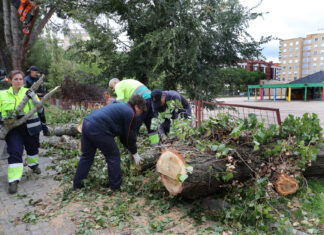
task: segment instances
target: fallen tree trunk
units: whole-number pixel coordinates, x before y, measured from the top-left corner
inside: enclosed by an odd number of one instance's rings
[[[79,124],[66,124],[64,125],[55,127],[54,129],[53,127],[53,134],[57,136],[61,136],[66,135],[71,136],[75,136],[81,133],[81,125]]]
[[[42,143],[46,143],[54,147],[58,147],[64,149],[69,149],[74,150],[72,149],[77,149],[81,150],[81,142],[69,136],[65,135],[61,136],[58,136],[42,137],[41,140]]]
[[[179,145],[177,146],[172,146],[173,149],[166,149],[162,154],[160,148],[152,148],[141,154],[144,159],[142,170],[145,170],[154,166],[156,162],[156,169],[160,174],[162,183],[171,195],[180,195],[187,198],[194,198],[211,194],[221,190],[224,185],[229,184],[233,181],[238,181],[243,182],[252,177],[257,169],[261,167],[256,164],[252,165],[243,160],[237,162],[233,171],[233,178],[226,182],[226,175],[230,173],[227,171],[228,165],[228,159],[219,159],[213,154],[198,151],[196,148],[185,145]],[[324,177],[324,147],[316,159],[312,164],[304,173],[305,176],[310,177]],[[286,181],[282,183],[281,179],[282,175],[279,175],[277,180],[280,189],[285,187],[290,188],[291,186],[291,181]],[[189,165],[193,167],[193,172],[189,173],[186,168]],[[187,175],[188,177],[181,183],[181,177],[185,177]],[[298,184],[294,186],[298,189]],[[289,193],[293,193],[292,189]]]

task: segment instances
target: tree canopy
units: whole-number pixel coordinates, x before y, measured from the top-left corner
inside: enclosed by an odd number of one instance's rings
[[[206,98],[213,94],[217,94],[219,90],[223,88],[223,82],[220,75],[220,69],[226,65],[234,65],[241,59],[251,59],[261,57],[262,44],[272,40],[270,36],[262,37],[258,42],[250,36],[247,31],[250,21],[262,15],[240,4],[238,0],[181,0],[177,1],[167,0],[159,1],[135,0],[133,1],[96,1],[92,3],[91,11],[87,15],[79,14],[77,17],[85,28],[92,30],[96,28],[96,37],[84,45],[86,49],[94,50],[109,61],[104,65],[107,77],[133,77],[153,87],[162,85],[164,89],[175,89],[179,86],[186,90],[191,98]],[[98,14],[101,18],[106,17],[114,20],[122,27],[121,31],[126,32],[129,42],[129,49],[119,53],[115,53],[116,48],[106,46],[113,42],[120,45],[112,31],[109,24],[98,23]],[[196,92],[202,90],[207,92]]]

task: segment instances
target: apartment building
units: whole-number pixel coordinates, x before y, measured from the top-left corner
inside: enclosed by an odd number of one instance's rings
[[[280,81],[284,81],[286,82],[293,81],[311,74],[324,70],[324,33],[314,33],[305,36],[305,38],[301,37],[290,39],[280,41],[279,52],[279,57],[281,68],[279,75]]]
[[[266,79],[269,80],[277,80],[280,78],[278,77],[279,71],[279,64],[277,63],[273,63],[272,61],[268,62],[260,60],[246,60],[246,61],[238,63],[237,66],[245,69],[248,71],[258,71],[262,72],[266,74]]]

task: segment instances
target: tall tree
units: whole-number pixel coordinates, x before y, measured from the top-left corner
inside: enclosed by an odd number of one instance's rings
[[[162,80],[164,89],[174,89],[179,85],[186,89],[191,98],[209,98],[216,94],[222,88],[223,84],[219,78],[220,74],[219,68],[225,65],[232,65],[241,59],[247,58],[251,59],[261,57],[261,45],[269,41],[272,37],[263,37],[257,41],[246,32],[250,21],[262,15],[241,5],[238,0],[133,0],[131,1],[94,1],[92,9],[97,15],[111,12],[109,16],[113,15],[124,28],[131,42],[131,47],[124,62],[124,71],[128,71],[128,76],[136,78],[146,83],[154,84],[156,80]]]
[[[0,23],[0,57],[7,70],[16,69],[24,70],[24,62],[27,51],[31,49],[44,28],[54,14],[55,12],[58,17],[65,18],[72,15],[76,8],[77,9],[88,8],[88,1],[84,1],[72,0],[68,1],[62,0],[40,0],[36,2],[33,19],[31,23],[30,32],[27,36],[22,33],[23,26],[19,19],[19,15],[16,8],[7,0],[1,0],[0,9],[0,14],[1,18]]]

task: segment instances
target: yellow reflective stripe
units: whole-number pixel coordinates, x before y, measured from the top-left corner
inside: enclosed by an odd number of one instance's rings
[[[37,155],[29,156],[28,155],[26,160],[28,165],[29,166],[33,166],[38,164],[38,159],[39,161],[38,153]]]
[[[20,180],[22,176],[23,172],[23,163],[18,163],[14,164],[9,164],[8,169],[8,182],[12,182],[18,180]]]

